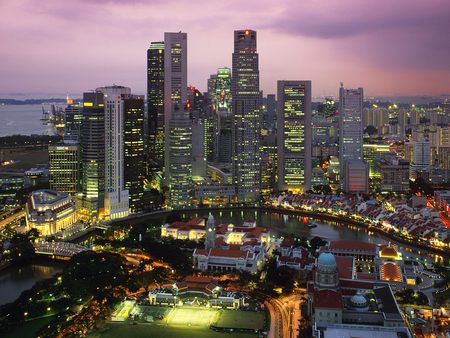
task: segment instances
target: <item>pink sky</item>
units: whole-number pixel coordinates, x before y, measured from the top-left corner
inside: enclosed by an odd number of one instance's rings
[[[231,65],[233,30],[249,28],[257,30],[261,86],[265,93],[275,93],[277,79],[312,80],[313,96],[336,95],[341,81],[348,87],[364,86],[366,96],[379,95],[437,95],[450,93],[450,0],[252,0],[190,1],[168,0],[0,0],[0,93],[23,92],[69,93],[77,97],[84,91],[112,83],[128,86],[136,93],[144,93],[146,89],[146,50],[150,42],[161,40],[165,31],[183,31],[188,33],[188,82],[205,91],[207,78],[219,67]]]

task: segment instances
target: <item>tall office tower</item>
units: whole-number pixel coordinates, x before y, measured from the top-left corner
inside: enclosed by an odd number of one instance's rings
[[[167,127],[172,119],[185,118],[187,97],[187,33],[171,33],[165,32],[164,37],[165,52],[164,55],[164,123]],[[166,182],[170,182],[170,177],[171,173],[169,156],[171,151],[170,146],[170,132],[169,128],[165,128],[165,153],[164,157],[165,163],[165,178]]]
[[[129,204],[131,212],[139,212],[143,210],[144,181],[146,164],[145,161],[146,159],[144,145],[144,102],[143,97],[131,95],[123,100],[124,122],[123,134],[124,148],[124,185],[129,193]]]
[[[351,160],[363,160],[363,126],[362,122],[363,102],[363,88],[353,89],[345,89],[341,82],[339,105],[339,143],[340,178],[341,177],[340,183],[341,189],[345,189],[345,176],[346,171],[345,169],[346,161]]]
[[[212,101],[215,91],[215,85],[217,77],[217,74],[211,74],[209,79],[207,81],[207,95],[210,102]]]
[[[124,187],[124,139],[123,135],[124,127],[124,99],[131,94],[130,88],[115,85],[111,86],[97,88],[96,91],[104,94],[105,134],[105,188],[104,215],[105,219],[114,219],[128,216],[129,210],[129,193]]]
[[[104,191],[105,183],[104,179],[105,171],[105,119],[104,96],[102,92],[88,92],[83,94],[83,121],[81,131],[82,172],[82,187],[77,199],[77,210],[81,219],[87,221],[94,221],[102,216],[104,201]]]
[[[189,206],[192,202],[192,197],[191,193],[192,185],[192,166],[193,162],[192,155],[192,120],[187,116],[177,115],[169,122],[169,143],[168,145],[170,150],[168,156],[169,163],[168,170],[170,174],[170,190],[171,194],[170,199],[170,203],[173,207],[177,208]]]
[[[264,121],[264,128],[269,129],[273,129],[275,126],[277,117],[276,115],[277,107],[277,103],[276,99],[275,94],[269,94],[264,98],[263,99],[263,104],[265,108]]]
[[[196,180],[206,176],[207,163],[205,158],[206,154],[205,149],[211,148],[211,142],[213,133],[208,131],[208,128],[204,125],[208,123],[208,111],[205,111],[204,104],[205,97],[200,91],[193,86],[188,88],[188,100],[187,105],[189,109],[189,115],[192,122],[192,174]]]
[[[234,52],[232,56],[232,94],[233,116],[233,156],[232,160],[233,166],[233,180],[236,187],[237,198],[240,203],[250,203],[258,201],[260,194],[260,156],[259,152],[260,142],[260,122],[261,94],[259,88],[259,73],[257,47],[256,41],[257,37],[256,31],[250,30],[239,30],[234,32]]]
[[[187,33],[165,33],[164,38],[165,47],[164,72],[164,112],[165,124],[169,128],[165,128],[165,182],[169,185],[171,194],[170,201],[171,205],[175,207],[183,207],[191,204],[192,174],[192,122],[189,111],[190,104],[187,100]]]
[[[212,103],[213,111],[215,115],[216,126],[216,130],[214,142],[214,160],[218,162],[230,163],[232,158],[232,128],[233,124],[232,107],[231,78],[231,69],[225,67],[223,68],[219,68],[216,75],[215,87],[213,92]]]
[[[312,166],[311,161],[312,133],[311,120],[312,116],[311,97],[311,81],[278,81],[277,88],[278,101],[277,118],[278,180],[278,187],[281,192],[287,190],[296,192],[310,190],[311,182],[311,176]]]
[[[82,105],[78,102],[74,102],[73,99],[67,98],[67,106],[65,109],[65,136],[68,136],[76,138],[80,136],[80,129],[82,121]]]
[[[261,139],[260,149],[261,157],[261,195],[264,197],[268,197],[273,193],[276,188],[277,178],[277,141],[276,132],[272,130],[271,134],[263,135]]]
[[[148,120],[148,130],[147,145],[150,170],[157,170],[162,168],[164,164],[164,122],[164,69],[165,47],[164,42],[152,42],[147,51],[147,98]]]
[[[60,192],[65,192],[75,196],[79,192],[80,184],[81,161],[80,154],[80,148],[78,142],[73,140],[64,140],[61,144],[49,145],[48,149],[49,157],[49,181],[50,189]]]
[[[430,141],[423,139],[414,142],[413,155],[413,160],[410,164],[410,179],[414,180],[421,176],[426,178],[430,170],[431,160],[431,152]]]

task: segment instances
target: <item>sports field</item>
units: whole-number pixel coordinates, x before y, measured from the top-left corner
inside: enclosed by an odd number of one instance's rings
[[[88,334],[88,338],[126,338],[130,337],[135,338],[257,338],[259,335],[252,333],[239,333],[235,332],[231,333],[216,332],[208,328],[202,327],[178,327],[154,324],[150,325],[132,325],[121,323],[109,323],[103,330]]]
[[[217,320],[219,314],[218,310],[213,309],[193,308],[182,307],[180,308],[173,308],[167,316],[166,319],[166,323],[171,326],[191,326],[208,327]]]
[[[213,325],[221,328],[245,329],[258,330],[263,328],[264,322],[264,313],[262,312],[238,311],[232,310],[220,310],[219,314],[218,319]]]

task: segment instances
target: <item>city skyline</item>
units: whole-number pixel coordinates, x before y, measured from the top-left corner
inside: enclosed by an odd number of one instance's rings
[[[146,60],[143,56],[151,41],[159,41],[162,32],[181,31],[188,33],[190,42],[188,50],[188,82],[205,92],[207,79],[220,67],[230,67],[233,33],[237,29],[256,29],[259,35],[261,89],[266,93],[276,93],[276,80],[310,79],[313,83],[313,96],[337,96],[339,82],[343,81],[350,87],[365,87],[366,96],[407,95],[442,95],[450,92],[450,84],[446,80],[450,74],[450,67],[447,57],[450,46],[446,40],[441,38],[450,28],[447,18],[450,12],[450,5],[444,1],[436,0],[425,3],[417,1],[399,1],[394,4],[386,1],[368,4],[349,0],[335,4],[327,4],[323,1],[305,3],[287,2],[278,5],[267,1],[250,1],[239,5],[240,13],[236,15],[237,1],[225,4],[197,2],[186,4],[176,1],[149,3],[140,0],[126,2],[106,1],[88,2],[81,0],[62,5],[52,1],[40,2],[39,7],[31,6],[31,2],[25,0],[1,5],[3,15],[0,32],[2,42],[0,74],[6,79],[0,86],[1,93],[62,92],[78,95],[94,83],[118,83],[132,88],[133,92],[144,93],[146,85],[145,70]],[[26,62],[31,49],[34,63]],[[290,53],[280,53],[284,48]],[[111,46],[117,47],[111,54]]]

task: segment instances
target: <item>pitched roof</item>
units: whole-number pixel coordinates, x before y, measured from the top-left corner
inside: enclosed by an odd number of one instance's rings
[[[339,278],[352,279],[353,279],[353,257],[347,257],[335,256],[338,272],[338,274]]]

